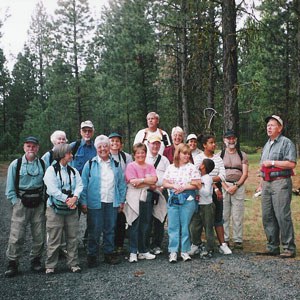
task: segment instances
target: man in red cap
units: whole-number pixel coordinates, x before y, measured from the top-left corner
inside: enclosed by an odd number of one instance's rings
[[[259,254],[275,256],[279,254],[281,258],[291,258],[296,256],[296,247],[294,239],[294,231],[291,213],[292,183],[291,177],[297,161],[296,154],[296,148],[293,142],[282,134],[283,126],[283,122],[281,118],[275,114],[266,118],[267,128],[267,134],[269,138],[263,149],[260,163],[261,165],[262,179],[261,183],[257,190],[262,190],[262,214],[263,224],[267,240],[267,251]],[[280,255],[280,242],[281,242],[284,251]]]

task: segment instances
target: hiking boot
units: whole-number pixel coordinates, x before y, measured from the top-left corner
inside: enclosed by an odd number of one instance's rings
[[[291,251],[287,249],[285,249],[279,256],[279,257],[284,259],[287,258],[294,258],[296,256],[295,252]]]
[[[160,247],[155,247],[152,249],[152,253],[155,255],[158,255],[164,252],[163,251]]]
[[[5,272],[5,277],[13,277],[17,275],[18,273],[18,265],[16,261],[12,260],[10,260],[8,264],[7,270]]]
[[[55,269],[53,268],[46,268],[45,273],[47,275],[51,275],[55,274]]]
[[[97,257],[95,256],[87,256],[87,260],[88,268],[93,268],[98,266],[97,259]]]
[[[256,255],[263,256],[278,256],[280,254],[279,250],[275,251],[269,251],[261,252],[257,252]]]
[[[235,242],[234,245],[234,249],[241,250],[243,250],[243,246],[242,242]]]
[[[42,267],[40,260],[40,258],[39,257],[35,257],[31,262],[31,270],[35,272],[41,272],[43,268]]]
[[[81,268],[77,265],[76,266],[70,267],[70,271],[73,273],[80,273],[81,272]]]
[[[104,254],[104,262],[111,265],[115,265],[120,263],[120,260],[116,255],[112,254]]]

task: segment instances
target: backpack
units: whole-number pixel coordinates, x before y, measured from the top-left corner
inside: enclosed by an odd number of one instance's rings
[[[159,128],[158,129],[162,137],[162,141],[165,147],[169,146],[168,145],[168,142],[167,135],[162,133],[164,132]],[[148,128],[145,129],[144,137],[142,141],[143,144],[147,139],[148,132]]]
[[[53,161],[54,161],[53,156],[53,150],[48,151],[49,153],[49,166],[51,166]]]
[[[44,184],[39,188],[28,190],[27,190],[20,192],[19,186],[20,176],[20,170],[22,162],[22,157],[19,157],[17,161],[16,171],[15,182],[15,187],[17,196],[20,198],[24,206],[29,208],[33,208],[38,207],[41,201],[43,200],[44,196]],[[44,175],[45,173],[45,162],[40,158],[38,158],[43,170]]]
[[[242,153],[240,149],[236,149],[239,156],[241,160],[241,162],[243,161],[243,157]],[[225,150],[224,148],[221,152],[220,156],[223,160],[225,154]],[[242,171],[242,170],[241,168],[233,167],[225,167],[225,169],[236,169]]]
[[[72,149],[72,154],[74,158],[76,154],[79,147],[81,143],[81,140],[77,140],[75,143],[75,144]]]

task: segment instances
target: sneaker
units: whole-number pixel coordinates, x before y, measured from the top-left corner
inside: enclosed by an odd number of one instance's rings
[[[55,273],[55,269],[53,268],[46,268],[45,274],[48,275],[53,275]]]
[[[208,258],[212,258],[213,256],[213,251],[208,251],[207,255],[205,256]]]
[[[143,259],[150,260],[155,259],[156,257],[156,255],[149,253],[151,252],[148,252],[144,253],[139,253],[138,255],[138,259],[143,260]]]
[[[204,258],[208,255],[208,251],[206,250],[205,246],[202,246],[201,249],[200,254],[200,258]]]
[[[191,259],[190,255],[189,254],[185,252],[181,252],[181,257],[185,263],[185,261],[190,261]]]
[[[16,261],[12,260],[10,260],[8,264],[7,270],[5,272],[5,277],[13,277],[17,275],[18,273],[18,265]]]
[[[31,262],[31,270],[35,272],[39,272],[42,271],[42,266],[40,260],[40,258],[39,257],[35,257]]]
[[[163,251],[160,247],[156,247],[152,249],[152,251],[154,255],[158,255],[164,252]]]
[[[222,245],[220,245],[219,250],[220,253],[226,255],[232,254],[232,252],[226,243],[222,243]]]
[[[192,256],[200,253],[200,250],[198,245],[191,244],[193,245],[191,245],[191,249],[192,250],[188,251],[188,254]]]
[[[70,271],[73,273],[80,273],[81,272],[81,268],[77,265],[78,266],[74,266],[70,268]]]
[[[130,253],[129,261],[130,263],[137,262],[138,261],[137,256],[137,254],[135,253]]]
[[[171,252],[169,256],[169,261],[170,263],[174,263],[177,262],[177,253],[175,252]]]

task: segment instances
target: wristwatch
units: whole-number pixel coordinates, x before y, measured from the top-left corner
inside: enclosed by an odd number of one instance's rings
[[[235,182],[232,184],[236,186],[239,187],[239,186],[238,182]]]
[[[275,161],[273,159],[271,163],[272,165],[273,168],[275,165]]]

